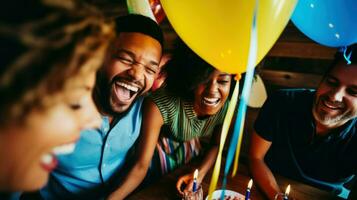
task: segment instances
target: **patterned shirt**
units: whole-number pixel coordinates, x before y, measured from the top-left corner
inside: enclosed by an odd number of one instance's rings
[[[187,141],[197,137],[210,136],[212,133],[216,125],[222,124],[228,107],[228,101],[226,101],[223,107],[216,114],[203,119],[199,119],[194,111],[192,102],[185,101],[177,97],[168,94],[164,89],[160,89],[149,96],[154,102],[156,104],[162,115],[164,123],[164,129],[168,130],[171,134],[165,137],[171,137],[178,141]]]

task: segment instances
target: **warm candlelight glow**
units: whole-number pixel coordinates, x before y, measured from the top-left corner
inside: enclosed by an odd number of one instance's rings
[[[197,168],[194,172],[194,179],[197,179],[198,175],[198,170]]]
[[[247,188],[250,190],[252,186],[253,182],[253,180],[251,178],[250,181],[249,180]]]
[[[290,184],[289,184],[286,189],[285,192],[285,196],[288,196],[290,192]]]

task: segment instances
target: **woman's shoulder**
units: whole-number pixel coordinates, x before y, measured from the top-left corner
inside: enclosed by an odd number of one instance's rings
[[[156,104],[160,104],[162,103],[166,104],[169,103],[171,104],[179,101],[179,98],[178,98],[171,94],[170,93],[167,89],[163,88],[160,88],[149,95],[149,98],[153,100]]]
[[[157,90],[149,95],[149,97],[156,105],[160,111],[163,117],[165,122],[170,118],[171,118],[174,113],[177,113],[177,111],[179,108],[180,104],[180,100],[179,98],[172,95],[164,88],[161,88]]]

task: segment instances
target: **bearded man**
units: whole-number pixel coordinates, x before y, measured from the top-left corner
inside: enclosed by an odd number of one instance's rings
[[[269,199],[277,199],[281,191],[273,174],[277,173],[320,188],[331,191],[335,194],[347,198],[348,190],[344,187],[344,183],[350,182],[357,170],[357,122],[357,44],[347,49],[345,53],[338,52],[333,63],[324,76],[316,91],[303,89],[280,90],[268,98],[260,112],[254,126],[250,149],[250,168],[255,181]]]
[[[163,34],[158,24],[146,16],[131,14],[117,18],[115,22],[117,36],[108,51],[103,67],[98,71],[96,86],[94,93],[94,100],[102,116],[102,123],[100,129],[89,129],[81,132],[81,136],[72,154],[58,157],[58,168],[51,175],[49,183],[39,192],[44,199],[101,199],[109,195],[112,190],[116,189],[121,181],[119,177],[125,173],[128,152],[138,138],[140,132],[142,119],[142,104],[144,96],[151,88],[155,79],[160,71],[159,65],[163,48]]]

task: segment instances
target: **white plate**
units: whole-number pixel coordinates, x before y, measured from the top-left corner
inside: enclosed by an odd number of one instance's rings
[[[225,190],[225,196],[230,196],[232,200],[233,200],[234,197],[238,197],[239,200],[244,200],[245,198],[245,196],[237,192],[230,190]],[[223,190],[218,190],[214,191],[212,195],[214,197],[211,199],[220,199],[222,191]],[[206,200],[208,200],[208,196],[207,195]]]

